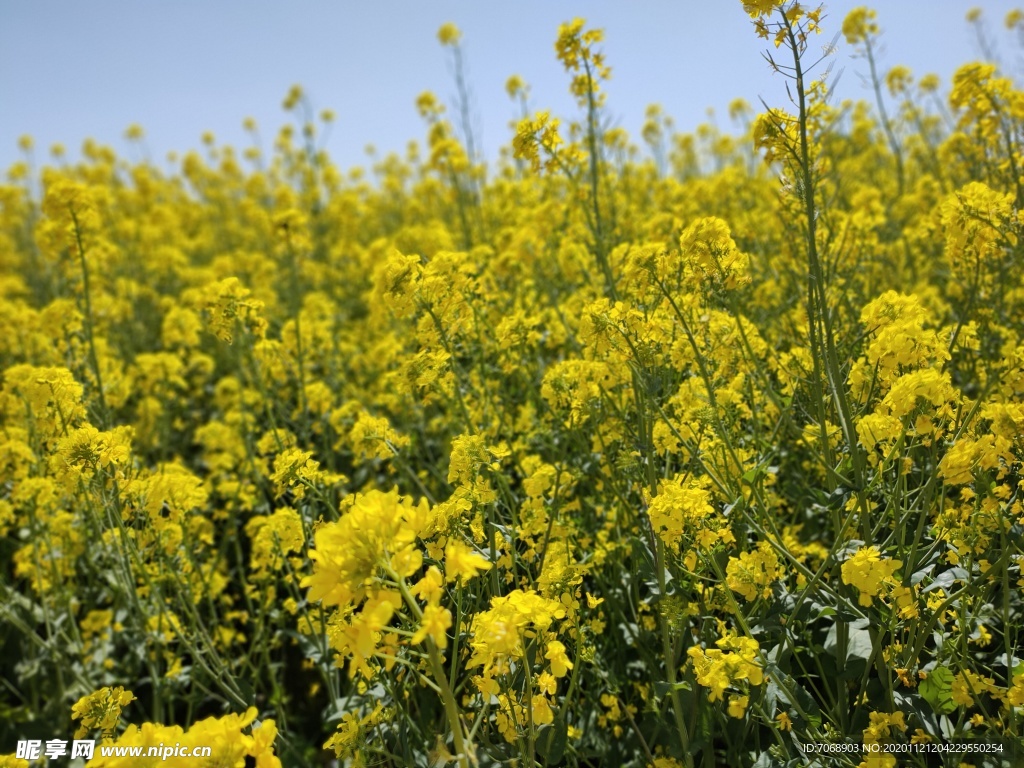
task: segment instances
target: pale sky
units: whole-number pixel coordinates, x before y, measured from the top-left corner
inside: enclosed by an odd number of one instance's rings
[[[148,154],[162,166],[167,152],[198,148],[204,130],[241,150],[250,143],[240,124],[247,115],[257,119],[266,149],[286,117],[280,105],[290,85],[301,84],[317,110],[331,108],[338,116],[325,148],[342,168],[365,163],[364,147],[372,142],[380,153],[403,150],[410,139],[422,140],[426,132],[414,106],[417,94],[429,89],[449,103],[456,90],[447,65],[449,52],[438,44],[436,30],[448,20],[460,26],[483,152],[492,162],[511,135],[508,123],[519,114],[503,90],[507,77],[519,73],[532,87],[530,106],[570,119],[579,117],[553,46],[559,24],[579,15],[606,32],[604,51],[613,71],[607,90],[609,115],[639,143],[646,105],[659,102],[682,130],[704,122],[711,107],[722,129],[730,128],[727,105],[735,97],[786,107],[785,80],[771,74],[761,55],[765,48],[737,0],[520,0],[514,3],[483,0],[288,0],[90,0],[0,0],[0,169],[19,159],[18,136],[29,133],[36,141],[36,163],[46,162],[49,145],[60,141],[74,158],[83,140],[90,137],[135,160],[139,153],[122,138],[130,123],[142,124]],[[1016,77],[1024,70],[1024,47],[1002,27],[1003,16],[1020,1],[887,0],[874,3],[883,32],[880,66],[908,65],[917,77],[933,71],[947,84],[957,66],[980,55],[974,29],[963,20],[969,7],[980,6],[1005,68]],[[840,37],[834,68],[844,70],[837,91],[838,98],[869,98],[862,76],[868,68]],[[829,42],[849,10],[862,2],[828,1],[820,44]]]

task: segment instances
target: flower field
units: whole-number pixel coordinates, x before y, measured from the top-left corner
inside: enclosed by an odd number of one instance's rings
[[[209,143],[165,171],[87,141],[81,161],[15,165],[0,188],[0,745],[0,767],[68,763],[15,751],[25,740],[94,739],[92,766],[720,766],[1012,766],[1024,764],[1024,253],[1024,92],[994,63],[965,63],[948,84],[879,61],[880,21],[865,8],[837,20],[794,0],[747,0],[751,45],[762,47],[792,100],[731,110],[743,132],[678,134],[658,107],[649,109],[640,147],[607,120],[602,32],[577,19],[558,30],[555,51],[580,112],[566,118],[527,110],[527,84],[513,77],[507,90],[521,117],[500,163],[486,173],[472,143],[458,29],[439,31],[460,88],[454,109],[427,92],[417,102],[428,136],[423,150],[381,159],[370,173],[337,168],[317,144],[326,122],[297,86],[283,104],[294,118],[267,154]],[[841,30],[874,86],[872,103],[836,102],[821,45]],[[98,745],[148,746],[212,746],[211,758],[102,756]],[[1024,31],[1024,14],[1010,14],[1006,26]]]

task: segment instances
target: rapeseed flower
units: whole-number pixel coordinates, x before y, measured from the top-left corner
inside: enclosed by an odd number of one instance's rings
[[[126,691],[122,686],[112,687],[104,687],[79,699],[72,707],[71,715],[73,720],[81,720],[74,738],[79,739],[89,733],[97,730],[106,735],[112,733],[119,721],[122,709],[136,699],[131,691]]]
[[[843,582],[857,588],[859,592],[859,604],[866,607],[872,605],[873,599],[894,586],[893,575],[902,565],[901,561],[882,557],[877,547],[862,547],[844,562],[841,569]]]

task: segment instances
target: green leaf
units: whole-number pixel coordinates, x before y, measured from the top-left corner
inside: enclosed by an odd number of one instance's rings
[[[919,689],[921,696],[930,704],[934,711],[940,714],[948,714],[954,711],[957,706],[952,699],[952,686],[954,679],[954,673],[947,667],[937,667],[929,672],[927,677],[921,682]]]
[[[567,744],[567,735],[568,729],[567,720],[562,716],[558,716],[551,725],[542,726],[538,732],[536,745],[539,753],[543,758],[546,765],[557,765],[562,760]]]
[[[251,706],[255,705],[255,692],[252,685],[246,680],[242,679],[238,679],[236,683],[239,693],[246,703],[247,705]]]
[[[753,485],[763,477],[767,475],[767,473],[762,467],[756,467],[745,472],[742,476],[742,480],[749,485]]]
[[[815,699],[790,675],[784,672],[775,663],[767,662],[765,669],[768,680],[768,684],[766,692],[766,699],[774,702],[780,700],[785,702],[791,706],[796,705],[806,714],[810,724],[816,728],[820,728],[823,722],[821,712]]]
[[[922,590],[922,594],[941,588],[948,593],[956,582],[961,582],[965,583],[970,578],[968,572],[962,568],[955,567],[947,570],[936,576],[932,582]]]
[[[692,685],[687,681],[683,680],[672,684],[666,681],[658,681],[654,683],[654,687],[655,695],[658,699],[662,699],[673,691],[683,690],[688,691],[693,691]]]
[[[862,619],[852,622],[836,622],[830,629],[825,641],[824,650],[836,659],[840,676],[845,678],[858,677],[862,674],[864,667],[871,656],[873,647],[867,620]]]

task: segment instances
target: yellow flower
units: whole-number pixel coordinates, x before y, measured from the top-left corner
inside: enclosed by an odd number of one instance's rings
[[[1024,672],[1014,676],[1010,687],[1006,695],[1006,702],[1012,706],[1016,707],[1020,707],[1024,706]]]
[[[872,598],[879,596],[885,586],[894,587],[893,575],[902,565],[902,561],[883,558],[877,548],[873,547],[863,547],[843,563],[841,570],[843,582],[856,587],[860,591],[859,604],[866,607],[872,605]]]
[[[879,29],[874,20],[878,14],[872,9],[861,6],[850,11],[845,18],[842,25],[842,32],[848,43],[857,44],[863,42],[870,37],[878,34]]]
[[[245,530],[252,543],[250,558],[252,571],[259,573],[276,572],[283,567],[284,557],[291,553],[301,551],[305,542],[302,518],[295,510],[288,507],[281,507],[270,516],[255,516],[245,525]]]
[[[314,534],[315,549],[308,553],[314,563],[312,575],[305,577],[301,585],[309,588],[309,601],[323,601],[325,605],[346,605],[359,600],[366,594],[367,584],[372,582],[384,565],[390,563],[391,557],[413,543],[428,524],[430,512],[426,499],[415,505],[410,498],[400,496],[396,489],[387,494],[376,490],[353,496],[351,506],[338,522],[322,525]]]
[[[750,17],[755,19],[770,15],[775,9],[780,7],[784,4],[784,0],[742,0],[743,7]]]
[[[734,591],[738,592],[748,601],[756,600],[759,596],[766,599],[771,596],[771,587],[776,581],[785,576],[785,569],[781,567],[774,549],[766,542],[760,542],[756,551],[742,553],[737,557],[731,557],[726,569],[728,586]]]
[[[974,706],[982,694],[988,694],[997,699],[1001,698],[1002,692],[993,679],[979,675],[969,670],[964,670],[955,675],[952,686],[952,700],[960,706],[969,707]]]
[[[512,75],[507,80],[505,86],[506,91],[509,97],[513,99],[523,96],[527,93],[528,87],[523,79],[517,75]]]
[[[461,37],[461,33],[459,29],[454,23],[449,22],[442,25],[439,29],[437,34],[439,42],[444,46],[457,46]]]
[[[377,703],[373,710],[361,718],[358,712],[346,712],[337,727],[337,732],[323,745],[324,749],[332,749],[338,758],[348,758],[355,754],[365,739],[367,734],[383,719],[384,712],[381,704]]]
[[[476,577],[479,572],[490,568],[491,564],[486,558],[475,552],[461,541],[451,540],[445,548],[445,572],[447,581],[452,582],[461,578],[464,584]]]
[[[500,687],[495,679],[484,676],[475,676],[473,679],[474,684],[483,696],[498,696],[500,692]]]
[[[294,253],[300,253],[309,249],[311,245],[308,234],[308,218],[304,212],[293,207],[274,213],[272,220],[273,230],[276,241],[286,249],[291,248]]]
[[[122,709],[135,699],[131,691],[126,691],[121,685],[113,688],[105,687],[80,698],[72,707],[72,720],[82,720],[80,725],[75,734],[74,738],[79,739],[92,731],[99,730],[104,733],[111,733],[118,723]]]
[[[271,719],[261,721],[258,726],[254,724],[252,730],[252,746],[249,753],[255,760],[255,768],[282,768],[281,760],[274,754],[273,744],[278,734],[275,721]]]
[[[715,642],[720,648],[704,651],[700,646],[692,646],[687,652],[696,675],[698,684],[711,689],[707,699],[711,702],[720,700],[729,686],[744,680],[753,685],[760,685],[764,679],[763,671],[756,657],[759,649],[757,642],[751,638],[737,637],[727,634]]]
[[[535,725],[546,725],[554,722],[554,715],[549,702],[546,696],[542,694],[535,694],[531,700],[533,721]]]
[[[241,329],[256,339],[261,339],[265,335],[267,323],[262,314],[265,303],[251,298],[251,292],[241,284],[237,277],[229,277],[214,283],[211,283],[198,289],[191,289],[184,292],[183,296],[187,302],[202,313],[207,329],[220,340],[231,343],[237,330]]]
[[[332,476],[321,470],[319,462],[312,458],[312,452],[301,450],[297,448],[287,448],[274,459],[274,470],[269,479],[274,485],[279,496],[290,490],[297,500],[304,498],[308,487],[328,483],[332,480]]]
[[[564,644],[556,640],[547,642],[545,657],[551,664],[551,673],[557,678],[565,677],[569,669],[572,669],[573,664],[569,659]]]
[[[524,651],[523,640],[526,632],[542,632],[548,629],[555,620],[566,617],[566,608],[560,601],[548,599],[533,591],[515,590],[504,596],[492,598],[489,610],[478,613],[473,620],[472,656],[469,662],[470,666],[483,666],[485,676],[495,669],[503,671],[508,660],[520,658]]]
[[[546,170],[551,171],[557,166],[557,149],[563,142],[558,130],[560,122],[559,118],[551,118],[549,112],[540,112],[533,118],[525,118],[518,123],[513,142],[513,153],[515,158],[527,160],[534,172],[539,172],[542,166],[541,155],[542,149],[547,159],[543,165]]]
[[[681,477],[659,486],[659,493],[650,503],[647,512],[655,533],[672,549],[678,551],[696,539],[702,549],[709,549],[718,542],[726,543],[733,540],[731,532],[712,504],[710,492],[693,479],[683,481]]]
[[[65,367],[39,367],[23,364],[10,366],[3,372],[4,384],[0,401],[6,414],[15,415],[40,433],[45,440],[59,435],[64,435],[84,418],[83,387]]]
[[[483,436],[477,435],[461,435],[453,440],[447,480],[451,483],[470,485],[481,466],[488,463],[490,459]]]
[[[686,265],[694,279],[701,283],[712,283],[728,289],[734,289],[749,282],[749,257],[739,250],[725,221],[715,217],[705,217],[696,221],[686,228],[679,238],[680,251]],[[672,260],[666,260],[665,264],[659,267],[659,271],[665,272],[667,268],[671,269]]]
[[[749,696],[732,696],[729,700],[727,711],[730,716],[737,719],[743,719],[749,702]]]
[[[425,602],[437,605],[443,592],[444,579],[439,569],[432,564],[421,579],[412,586],[410,590],[412,594]]]
[[[302,88],[297,84],[291,86],[283,102],[282,106],[286,111],[290,111],[296,107],[300,101],[304,98],[304,94]]]
[[[891,730],[895,729],[901,732],[905,732],[907,728],[903,712],[899,711],[893,713],[869,712],[869,726],[863,732],[863,738],[864,744],[879,744],[889,736]]]
[[[906,93],[913,81],[912,74],[908,67],[897,65],[891,69],[886,75],[885,79],[887,87],[891,95],[896,96]]]
[[[556,693],[558,684],[556,676],[548,672],[542,672],[537,678],[536,682],[538,690],[549,695],[553,695]]]
[[[424,91],[418,95],[415,103],[418,114],[427,121],[431,123],[435,122],[445,110],[444,106],[431,91]]]
[[[394,430],[386,417],[374,417],[365,411],[360,411],[349,433],[348,438],[354,452],[360,459],[371,458],[388,459],[397,454],[401,448],[409,445],[409,438],[400,434]]]
[[[444,649],[447,645],[447,631],[452,625],[453,618],[449,609],[434,605],[427,605],[423,612],[423,616],[421,624],[411,639],[411,644],[417,645],[429,636],[439,648]]]

